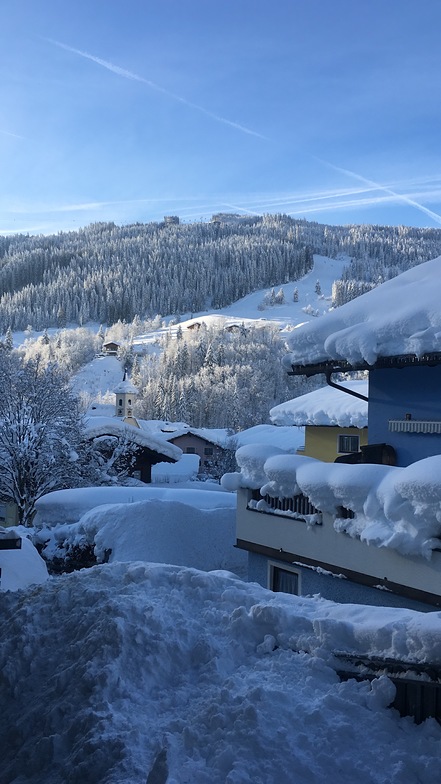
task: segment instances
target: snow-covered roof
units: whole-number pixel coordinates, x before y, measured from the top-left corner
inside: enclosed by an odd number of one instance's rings
[[[277,425],[306,425],[352,427],[363,428],[368,426],[368,402],[330,386],[326,386],[280,404],[271,409],[270,414],[272,421]],[[364,396],[368,395],[368,383],[364,380],[355,380],[342,383],[341,385]]]
[[[320,317],[300,326],[292,331],[287,340],[291,352],[284,363],[288,369],[293,365],[310,365],[327,361],[347,360],[353,367],[364,363],[372,365],[381,357],[390,357],[411,354],[418,356],[428,353],[441,351],[441,256],[407,271],[367,293]]]
[[[138,395],[138,389],[128,380],[123,380],[116,386],[114,390],[115,394],[125,393],[134,395]]]
[[[283,449],[287,452],[295,453],[299,447],[303,446],[305,442],[304,428],[288,426],[284,427],[279,427],[269,424],[261,424],[239,432],[233,437],[239,447],[252,444],[265,444]]]
[[[90,439],[105,436],[127,437],[130,441],[142,447],[148,448],[173,460],[179,460],[182,454],[180,449],[166,440],[157,436],[146,430],[129,425],[122,420],[115,417],[93,416],[86,418],[85,432],[86,438]]]
[[[137,419],[138,423],[143,430],[153,432],[156,437],[168,440],[190,433],[200,437],[211,443],[224,448],[242,446],[246,444],[261,443],[277,446],[287,451],[295,452],[298,447],[304,444],[304,428],[280,427],[269,424],[261,424],[233,434],[230,429],[193,428],[185,423],[178,423],[159,420],[145,420]]]
[[[217,429],[203,428],[194,428],[182,423],[177,425],[169,424],[164,424],[164,428],[161,432],[164,439],[168,441],[184,435],[193,435],[217,446],[224,448],[228,447],[228,443],[231,431],[221,428]]]

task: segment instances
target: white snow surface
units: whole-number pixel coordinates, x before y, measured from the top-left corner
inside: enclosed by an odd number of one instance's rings
[[[234,437],[239,447],[252,444],[267,444],[284,450],[288,452],[295,452],[300,447],[304,446],[305,440],[305,433],[303,427],[284,426],[277,427],[269,424],[257,425],[246,430],[238,432]]]
[[[109,561],[132,561],[143,560],[151,562],[181,565],[205,570],[226,569],[242,574],[246,573],[247,557],[245,552],[234,547],[236,539],[235,527],[236,511],[230,502],[230,495],[220,493],[225,504],[214,498],[214,493],[201,492],[202,496],[211,495],[216,505],[201,501],[201,508],[184,502],[176,492],[174,500],[155,498],[130,504],[116,504],[97,507],[83,515],[77,525],[59,525],[49,532],[44,528],[39,538],[51,536],[44,555],[56,554],[56,544],[92,544],[98,561],[103,563],[106,559],[106,552],[111,551]]]
[[[241,486],[260,490],[261,494],[283,498],[303,493],[319,511],[328,513],[336,518],[334,524],[335,529],[373,545],[392,548],[404,555],[420,556],[430,559],[434,549],[441,549],[441,455],[430,457],[403,468],[380,465],[327,463],[311,458],[286,454],[263,445],[259,447],[241,447],[235,455],[241,471],[223,476],[222,485],[230,491]],[[354,519],[338,518],[339,506],[354,511]]]
[[[187,481],[196,480],[199,471],[200,457],[196,454],[186,454],[184,453],[176,463],[161,462],[153,465],[151,470],[152,482],[154,484],[164,483],[168,484],[181,483]]]
[[[271,409],[270,414],[273,424],[286,426],[293,425],[299,426],[304,425],[351,427],[363,428],[368,426],[368,402],[329,386],[326,386],[280,404]],[[364,380],[355,380],[340,383],[344,387],[367,397],[368,391],[368,383]]]
[[[71,385],[73,392],[77,395],[81,393],[85,394],[88,398],[101,400],[103,398],[109,400],[114,404],[115,400],[114,388],[122,381],[123,371],[121,363],[115,356],[98,356],[76,373],[72,380]]]
[[[389,707],[395,688],[384,675],[371,682],[339,681],[335,651],[440,664],[440,614],[349,605],[272,593],[255,584],[247,584],[222,571],[208,573],[185,568],[135,562],[109,564],[54,578],[30,591],[2,595],[0,666],[2,674],[0,733],[2,781],[18,784],[147,784],[330,784],[433,784],[437,779],[441,741],[441,728],[432,718],[418,726]]]
[[[21,537],[21,548],[8,550],[0,550],[0,566],[1,572],[0,587],[1,591],[14,591],[28,588],[35,584],[40,584],[46,581],[49,577],[45,562],[41,557],[34,546],[26,535],[29,531],[20,527],[16,528],[8,528],[5,533],[8,537],[14,534]],[[3,536],[3,529],[1,529]]]
[[[123,380],[115,387],[114,392],[116,394],[121,394],[119,393],[136,395],[139,394],[139,390],[128,380]]]
[[[132,425],[117,417],[110,417],[98,415],[94,415],[89,417],[85,417],[85,426],[84,430],[86,437],[90,439],[97,438],[107,435],[126,438],[130,441],[142,447],[146,447],[174,460],[178,460],[182,455],[182,451],[177,446],[168,443],[168,441],[151,432]]]
[[[147,485],[143,487],[119,486],[107,486],[59,490],[46,495],[37,500],[36,505],[37,512],[34,521],[34,526],[38,528],[55,526],[61,523],[65,524],[76,523],[87,512],[100,506],[118,504],[135,504],[140,501],[161,500],[174,502],[178,499],[182,503],[200,510],[223,508],[236,509],[236,499],[234,495],[220,491],[202,490],[197,485],[194,489],[158,487]]]
[[[441,256],[409,270],[365,294],[327,314],[295,329],[287,339],[291,353],[286,359],[286,366],[310,364],[327,360],[345,359],[354,365],[365,362],[373,365],[378,357],[412,354],[419,356],[427,352],[441,351]]]

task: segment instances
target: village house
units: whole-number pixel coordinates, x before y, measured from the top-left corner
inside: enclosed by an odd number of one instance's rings
[[[368,430],[367,380],[356,380],[343,382],[342,386],[347,395],[332,387],[326,386],[278,405],[270,411],[271,420],[275,425],[304,427],[305,433],[304,445],[299,448],[297,453],[329,462],[333,462],[348,455],[361,455],[361,449],[368,443]]]
[[[102,348],[103,355],[104,354],[112,356],[116,356],[120,347],[119,343],[115,341],[110,341],[103,343]]]
[[[441,257],[412,269],[326,315],[298,327],[291,335],[286,367],[290,374],[310,376],[322,373],[328,383],[341,386],[339,373],[368,371],[368,442],[365,446],[363,464],[355,465],[325,462],[307,457],[275,454],[269,450],[245,447],[236,452],[241,474],[224,478],[225,487],[238,486],[237,545],[249,552],[249,578],[273,589],[305,595],[316,594],[341,602],[349,602],[428,609],[441,606],[441,406],[439,398],[441,378]],[[351,400],[341,389],[342,400]]]
[[[219,430],[199,428],[192,428],[185,425],[180,427],[171,425],[169,426],[165,425],[162,431],[168,442],[176,446],[185,454],[197,455],[199,458],[199,474],[210,476],[216,476],[222,472],[222,463],[225,453],[228,448],[228,431],[221,429]]]

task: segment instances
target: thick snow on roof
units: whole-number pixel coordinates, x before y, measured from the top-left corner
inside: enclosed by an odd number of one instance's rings
[[[363,607],[272,593],[255,584],[247,584],[223,572],[206,573],[186,568],[138,563],[113,563],[55,578],[30,591],[2,595],[0,729],[2,781],[54,784],[76,780],[89,784],[143,784],[147,782],[190,782],[194,784],[267,784],[278,782],[369,784],[433,784],[439,765],[441,727],[432,719],[418,726],[388,707],[395,689],[386,676],[363,682],[340,682],[334,650],[361,655],[440,663],[439,613],[426,614],[398,609]]]
[[[368,406],[367,402],[329,386],[321,388],[278,405],[271,409],[270,414],[272,421],[277,425],[314,425],[365,428],[368,423]],[[368,392],[368,383],[364,380],[345,381],[340,385],[367,396]]]
[[[357,465],[328,463],[301,456],[289,455],[262,445],[258,450],[255,446],[239,448],[235,456],[241,472],[223,475],[222,484],[229,491],[241,486],[260,490],[262,496],[269,495],[276,498],[288,498],[301,493],[308,497],[313,506],[335,518],[334,528],[338,531],[360,539],[370,545],[393,548],[405,555],[416,555],[430,559],[433,550],[441,548],[441,455],[430,457],[412,464],[404,468],[370,464]],[[340,507],[353,511],[353,519],[343,519],[338,516]],[[259,510],[270,512],[262,498]]]
[[[128,380],[123,380],[116,386],[114,390],[115,394],[125,393],[134,395],[138,395],[138,389]]]
[[[304,427],[293,427],[289,426],[283,427],[278,427],[268,424],[261,425],[257,425],[246,430],[238,432],[234,437],[239,447],[252,444],[267,444],[284,450],[288,452],[296,452],[298,448],[304,445],[305,441]]]
[[[328,360],[347,360],[354,365],[363,361],[373,365],[378,357],[412,354],[419,356],[427,352],[441,351],[441,256],[407,271],[367,293],[325,315],[300,326],[292,331],[288,338],[288,343],[291,353],[286,359],[285,366],[312,364]]]
[[[166,439],[161,438],[150,431],[132,426],[117,417],[96,416],[86,417],[85,436],[90,439],[108,435],[119,437],[124,436],[130,441],[142,447],[145,447],[171,458],[178,461],[182,454],[181,450],[173,444],[169,444]]]
[[[213,444],[224,448],[228,446],[230,430],[222,428],[194,428],[184,423],[166,423],[161,431],[161,436],[166,440],[172,439],[189,434],[199,437]]]
[[[262,424],[234,433],[229,429],[192,428],[187,423],[174,423],[157,420],[138,420],[142,429],[154,432],[156,436],[164,438],[168,440],[189,433],[195,434],[218,446],[236,448],[247,444],[258,443],[265,443],[276,446],[287,451],[295,451],[300,446],[304,444],[304,428],[278,427],[268,424]]]

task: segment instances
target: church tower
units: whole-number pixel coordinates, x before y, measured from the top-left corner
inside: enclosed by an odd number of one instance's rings
[[[122,382],[118,385],[114,391],[116,396],[116,405],[115,416],[129,424],[139,427],[138,423],[133,416],[133,404],[138,392],[137,388],[127,379],[127,370],[125,369]]]

